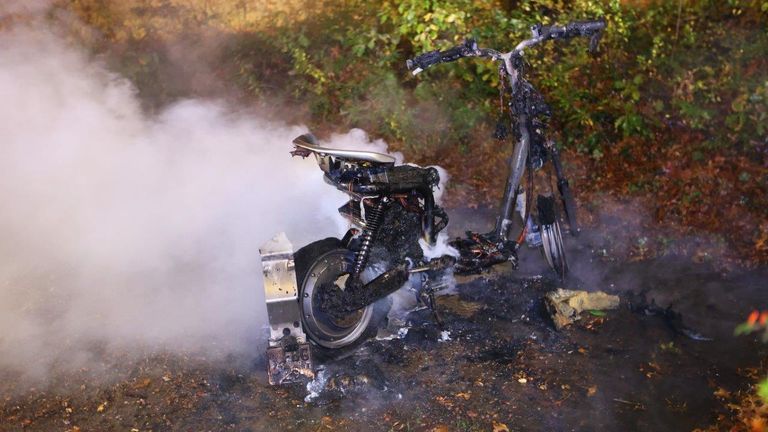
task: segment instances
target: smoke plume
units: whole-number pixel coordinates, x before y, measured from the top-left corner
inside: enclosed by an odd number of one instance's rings
[[[183,100],[153,118],[142,113],[130,83],[89,59],[83,52],[45,31],[17,30],[0,33],[0,368],[29,376],[43,376],[54,366],[78,367],[93,361],[93,347],[113,353],[136,350],[203,350],[222,353],[255,353],[265,319],[258,247],[282,230],[297,248],[313,240],[341,233],[347,227],[335,211],[345,196],[324,183],[314,159],[290,158],[291,140],[307,129],[273,122],[229,108],[217,101]],[[362,130],[355,130],[332,138],[326,145],[383,151],[387,148],[382,141],[371,142]]]
[[[28,16],[33,15],[38,15],[48,10],[52,4],[54,0],[4,0],[0,6],[0,18],[10,15],[19,15],[19,14]]]

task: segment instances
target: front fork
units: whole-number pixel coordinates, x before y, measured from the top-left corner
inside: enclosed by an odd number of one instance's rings
[[[495,237],[504,242],[509,241],[509,232],[512,225],[512,219],[516,204],[518,195],[518,188],[525,170],[530,144],[530,136],[527,126],[527,115],[520,115],[518,118],[519,128],[521,137],[514,149],[513,153],[509,166],[510,169],[505,188],[505,192],[502,201],[500,214],[497,218],[496,225],[493,233]]]
[[[565,177],[557,148],[554,144],[554,142],[549,142],[549,147],[550,153],[555,170],[557,179],[557,187],[562,201],[570,231],[573,236],[578,236],[579,230],[577,223],[576,207],[572,192],[568,181]]]

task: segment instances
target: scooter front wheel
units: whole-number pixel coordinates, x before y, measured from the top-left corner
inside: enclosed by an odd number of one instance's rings
[[[562,233],[556,208],[554,198],[550,196],[544,196],[538,195],[537,202],[540,230],[542,245],[542,252],[548,264],[558,275],[563,280],[567,274],[568,269]]]

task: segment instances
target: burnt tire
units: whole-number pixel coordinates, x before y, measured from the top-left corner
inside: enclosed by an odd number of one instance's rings
[[[537,200],[537,206],[541,239],[542,243],[541,250],[544,257],[548,264],[557,274],[561,280],[565,278],[568,272],[568,267],[566,258],[562,232],[560,225],[560,221],[554,197],[538,195]]]
[[[327,238],[312,243],[298,250],[294,255],[295,268],[299,295],[299,308],[301,312],[303,328],[309,339],[315,346],[315,353],[320,358],[338,358],[352,351],[368,339],[376,334],[379,326],[385,319],[391,305],[389,299],[385,298],[359,311],[351,313],[341,320],[324,313],[318,306],[317,293],[321,284],[333,283],[346,277],[350,272],[354,255],[350,250],[343,247],[341,241],[335,238]]]

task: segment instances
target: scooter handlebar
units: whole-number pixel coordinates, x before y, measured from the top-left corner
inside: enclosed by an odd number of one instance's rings
[[[407,59],[406,64],[407,68],[415,75],[428,68],[433,65],[441,62],[441,54],[439,50],[435,50],[420,55],[412,59]]]
[[[583,21],[575,22],[570,23],[566,25],[566,32],[572,36],[591,36],[605,29],[606,24],[604,20],[600,18],[600,20]]]
[[[580,36],[590,37],[590,51],[595,52],[606,23],[604,19],[571,22],[564,26],[553,25],[545,26],[538,24],[531,27],[533,38],[520,43],[516,49],[519,50],[531,46],[549,39],[568,39]],[[434,50],[406,60],[406,67],[415,75],[436,64],[450,62],[466,57],[491,57],[498,60],[502,57],[501,53],[486,49],[479,49],[475,40],[470,38],[465,40],[463,44],[444,51]]]
[[[478,49],[477,44],[474,39],[468,38],[463,44],[444,51],[434,50],[418,56],[412,59],[407,59],[406,64],[407,68],[415,75],[435,64],[451,62],[462,58],[477,55]]]
[[[570,39],[576,37],[590,37],[590,43],[589,48],[590,52],[596,52],[598,47],[599,41],[606,26],[604,19],[572,22],[564,26],[546,26],[536,25],[532,27],[532,32],[534,37],[542,37],[545,39]]]

